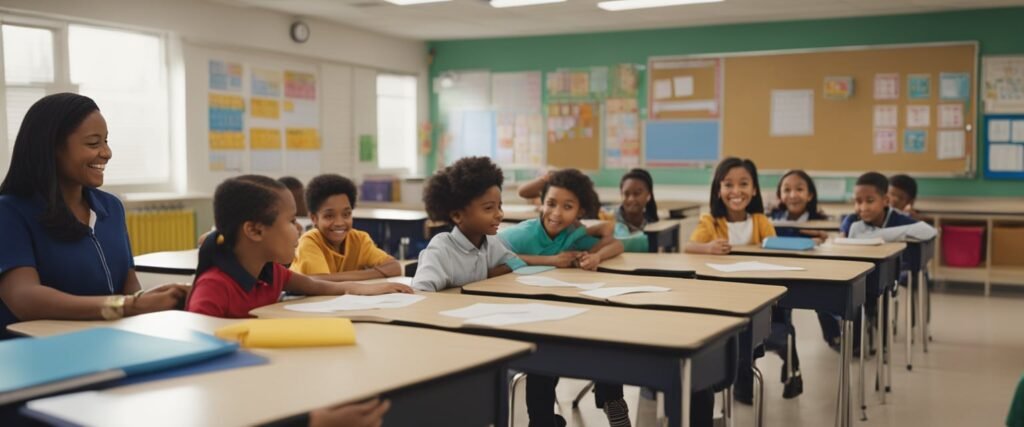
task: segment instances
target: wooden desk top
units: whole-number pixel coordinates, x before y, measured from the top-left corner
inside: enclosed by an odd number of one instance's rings
[[[839,231],[841,225],[839,221],[825,220],[810,220],[812,221],[798,222],[793,222],[783,221],[777,222],[773,221],[773,225],[777,228],[789,228],[810,230],[833,231]]]
[[[268,364],[148,382],[98,391],[102,398],[84,407],[74,407],[72,421],[86,425],[138,425],[141,420],[161,420],[170,425],[250,425],[267,422],[326,406],[358,401],[390,391],[499,361],[527,354],[534,345],[510,340],[380,324],[356,324],[357,346],[284,349],[256,349],[252,351],[269,359]],[[211,332],[218,327],[242,321],[238,319],[221,319],[179,311],[170,311],[144,315],[113,322],[32,321],[11,325],[10,330],[31,335],[48,335],[100,326],[110,326],[145,333],[168,336],[190,329]]]
[[[392,209],[380,208],[358,208],[353,210],[353,217],[356,219],[377,220],[398,221],[425,221],[428,217],[426,213],[422,208],[415,210]]]
[[[684,211],[686,210],[699,209],[705,204],[701,202],[678,200],[657,200],[658,208],[670,211],[680,210]]]
[[[263,318],[324,316],[345,317],[356,321],[379,322],[394,322],[440,328],[457,331],[488,330],[502,331],[515,337],[541,336],[553,338],[660,348],[672,351],[689,352],[699,349],[705,344],[746,324],[747,320],[742,318],[702,314],[639,310],[548,301],[544,304],[584,308],[588,311],[567,319],[491,327],[462,324],[464,319],[441,315],[441,311],[463,308],[478,303],[505,304],[521,304],[526,302],[507,298],[445,293],[421,293],[426,299],[404,308],[337,312],[333,313],[304,313],[284,309],[285,305],[294,304],[297,300],[262,307],[252,311],[252,315]],[[304,302],[322,301],[334,297],[309,297]]]
[[[914,208],[924,215],[945,214],[955,214],[959,213],[972,214],[1015,215],[1024,215],[1024,198],[959,197],[947,197],[943,198],[925,198],[919,199],[914,203]]]
[[[643,233],[657,233],[674,228],[680,228],[680,221],[675,219],[663,218],[658,221],[659,222],[650,223],[644,228]]]
[[[511,205],[507,204],[502,206],[503,214],[504,214],[503,221],[519,222],[539,217],[538,207],[533,205]]]
[[[533,296],[548,296],[585,301],[597,301],[638,307],[659,306],[674,308],[685,308],[731,315],[749,316],[780,298],[786,291],[785,287],[701,280],[641,276],[593,272],[576,269],[557,269],[537,274],[573,283],[585,283],[604,282],[606,287],[631,286],[658,286],[670,288],[670,292],[628,294],[610,298],[606,300],[580,294],[581,289],[541,287],[524,285],[517,282],[518,274],[507,274],[464,286],[462,292],[476,292],[506,296],[528,297]]]
[[[761,279],[783,279],[846,282],[851,281],[873,270],[874,264],[862,262],[798,258],[774,258],[766,261],[764,257],[735,255],[724,256],[718,255],[685,254],[624,253],[616,257],[602,262],[600,267],[612,271],[630,272],[640,269],[649,269],[667,271],[696,271],[698,276],[720,279],[748,279],[754,281]],[[707,266],[706,263],[727,264],[749,261],[769,262],[773,264],[805,268],[805,270],[789,271],[734,272],[730,273],[722,272]]]
[[[188,275],[194,274],[198,261],[198,249],[189,249],[187,250],[177,251],[155,252],[141,255],[134,257],[134,262],[137,270],[141,271]]]
[[[788,257],[801,258],[842,259],[880,261],[897,256],[906,249],[907,244],[902,242],[887,243],[876,246],[838,245],[827,242],[811,250],[803,251],[794,251],[765,249],[759,246],[748,245],[744,246],[733,246],[731,255],[749,255],[770,254]]]

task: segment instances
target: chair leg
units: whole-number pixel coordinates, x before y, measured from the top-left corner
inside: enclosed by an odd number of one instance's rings
[[[572,408],[576,409],[579,407],[579,403],[586,395],[596,384],[592,381],[585,385],[585,386],[578,394],[572,402]]]
[[[515,393],[516,387],[527,375],[523,372],[517,372],[509,383],[509,399],[508,422],[508,427],[514,427],[515,401]]]

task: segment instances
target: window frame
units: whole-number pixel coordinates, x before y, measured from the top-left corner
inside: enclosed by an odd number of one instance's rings
[[[419,139],[420,113],[419,109],[420,97],[420,80],[418,76],[413,74],[397,72],[377,71],[374,76],[374,94],[375,114],[377,121],[375,125],[375,136],[377,144],[377,159],[372,168],[378,173],[401,175],[409,177],[417,176],[421,171],[422,167],[419,152]],[[411,166],[399,167],[383,167],[379,164],[381,158],[379,108],[381,96],[379,89],[379,79],[382,75],[412,79],[414,85],[412,93],[413,127],[414,131],[413,142],[411,148],[414,152],[414,160]],[[359,150],[358,141],[356,141],[355,151]],[[388,97],[397,98],[389,95]]]

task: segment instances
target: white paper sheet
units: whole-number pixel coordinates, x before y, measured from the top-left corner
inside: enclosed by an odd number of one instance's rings
[[[988,123],[988,130],[987,134],[990,142],[1010,142],[1011,136],[1011,124],[1010,120],[990,120]]]
[[[989,148],[990,153],[989,162],[989,169],[992,171],[1005,172],[1024,172],[1024,145],[1018,144],[992,144]]]
[[[937,106],[938,126],[941,128],[959,128],[963,126],[963,104],[941,104]]]
[[[466,319],[465,324],[492,326],[497,326],[551,320],[558,320],[573,317],[588,310],[584,308],[565,307],[539,303],[515,304],[499,304],[477,303],[460,309],[450,310],[440,312],[441,315]]]
[[[719,271],[728,273],[735,272],[748,272],[771,271],[800,271],[805,269],[801,267],[794,267],[768,263],[756,262],[738,262],[740,263],[722,264],[706,263],[707,266]]]
[[[1018,143],[1024,143],[1024,120],[1013,120],[1011,126],[1011,142]]]
[[[874,129],[873,153],[878,154],[886,154],[898,152],[898,139],[896,129]]]
[[[965,131],[961,130],[954,130],[952,131],[947,130],[943,131],[939,131],[937,137],[937,155],[938,159],[959,159],[964,157],[965,153]]]
[[[368,280],[361,280],[357,283],[373,284],[384,283],[395,283],[402,284],[408,286],[412,286],[412,277],[398,276],[392,277]]]
[[[611,297],[634,293],[666,292],[670,291],[670,288],[655,286],[629,286],[627,287],[610,287],[586,291],[581,291],[580,294],[598,298],[606,299]]]
[[[873,120],[875,128],[898,128],[898,106],[894,105],[874,105],[874,111]]]
[[[910,128],[924,128],[930,126],[930,105],[908,105],[906,109],[906,126]]]
[[[900,76],[896,73],[887,73],[883,74],[876,74],[874,80],[874,99],[879,100],[891,100],[899,98],[899,86]]]
[[[672,80],[666,79],[663,79],[654,81],[654,97],[659,100],[672,98],[673,89],[672,86]]]
[[[605,283],[572,283],[544,276],[536,276],[529,275],[516,277],[517,282],[525,285],[541,287],[572,287],[587,290],[596,289],[602,287]]]
[[[693,96],[694,91],[694,80],[692,76],[678,76],[673,79],[674,87],[674,96],[678,98]]]
[[[809,136],[814,134],[814,90],[772,90],[771,107],[771,123],[770,136]]]
[[[368,310],[372,309],[399,308],[411,305],[424,299],[423,295],[394,293],[389,294],[369,296],[355,295],[344,295],[330,300],[318,302],[287,305],[283,308],[293,311],[317,313],[327,313],[337,311]]]
[[[860,246],[876,246],[884,244],[885,242],[882,238],[878,237],[873,238],[837,238],[832,241],[832,243],[837,245]]]

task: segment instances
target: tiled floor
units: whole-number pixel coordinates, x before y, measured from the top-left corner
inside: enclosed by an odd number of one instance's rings
[[[868,421],[861,423],[859,408],[855,413],[854,426],[999,426],[1004,424],[1011,396],[1018,380],[1024,373],[1024,293],[1019,291],[995,293],[990,297],[981,296],[977,287],[933,293],[932,340],[928,354],[923,354],[919,342],[915,347],[913,372],[907,372],[902,321],[894,349],[893,388],[886,405],[880,405],[877,394],[873,394],[874,358],[867,363],[868,405]],[[794,316],[798,334],[798,343],[805,385],[804,394],[793,400],[782,399],[782,386],[778,381],[781,361],[771,353],[757,362],[766,379],[765,424],[769,426],[831,426],[834,422],[835,398],[838,355],[824,344],[814,311],[798,310]],[[571,401],[586,382],[563,379],[558,388],[560,412],[565,414],[570,426],[605,426],[607,422],[602,412],[594,407],[592,394],[585,398],[579,410],[571,409]],[[639,400],[639,388],[626,386],[626,395],[634,425],[654,426],[654,403]],[[519,386],[515,426],[527,426],[523,387]],[[736,426],[752,426],[752,408],[737,404]],[[853,381],[856,387],[858,370],[854,370]],[[855,399],[855,409],[860,407]]]

